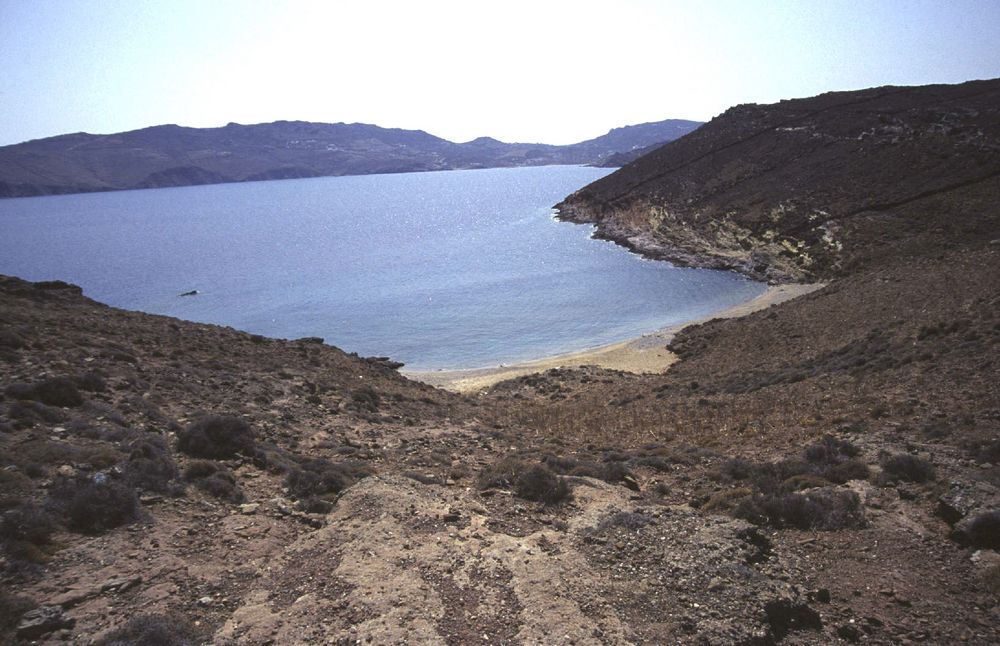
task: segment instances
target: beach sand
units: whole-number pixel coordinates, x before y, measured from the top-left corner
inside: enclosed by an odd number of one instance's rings
[[[642,374],[661,373],[678,359],[665,348],[677,332],[687,326],[718,318],[736,318],[814,291],[825,285],[818,284],[794,284],[770,286],[761,296],[703,318],[668,327],[634,338],[612,344],[565,354],[542,358],[508,366],[461,370],[419,371],[401,371],[406,377],[449,390],[466,393],[477,392],[502,381],[555,368],[565,368],[589,365]]]

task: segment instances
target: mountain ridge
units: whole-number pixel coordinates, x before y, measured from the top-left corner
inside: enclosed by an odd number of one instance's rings
[[[232,123],[214,128],[188,128],[171,123],[107,135],[72,133],[0,147],[0,198],[309,177],[557,164],[596,164],[617,153],[668,141],[694,130],[701,122],[681,120],[667,120],[613,129],[605,135],[571,145],[560,146],[534,143],[507,143],[484,136],[465,143],[455,143],[420,130],[389,128],[360,123],[331,123],[284,121],[247,125]]]

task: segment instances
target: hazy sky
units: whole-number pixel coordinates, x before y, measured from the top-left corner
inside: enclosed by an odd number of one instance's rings
[[[0,0],[0,145],[74,131],[107,133],[166,123],[200,127],[290,119],[357,122],[423,130],[459,142],[486,135],[509,141],[570,143],[602,134],[612,127],[668,118],[708,119],[733,105],[888,84],[909,85],[1000,77],[1000,0],[908,0],[564,1],[528,0],[439,2],[432,0],[335,2],[228,0]]]

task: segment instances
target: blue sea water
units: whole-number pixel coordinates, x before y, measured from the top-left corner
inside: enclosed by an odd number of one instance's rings
[[[119,307],[220,324],[273,337],[317,336],[350,352],[391,357],[407,364],[408,369],[470,368],[508,363],[605,344],[706,315],[761,294],[764,286],[727,272],[681,268],[642,259],[611,243],[590,239],[591,228],[554,221],[551,206],[570,193],[610,171],[584,167],[541,167],[339,177],[0,200],[0,272],[32,280],[57,279],[79,284],[89,297]],[[179,295],[197,289],[195,297]]]

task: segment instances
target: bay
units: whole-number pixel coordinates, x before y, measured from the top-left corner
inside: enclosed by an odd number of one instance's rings
[[[591,228],[554,221],[551,204],[610,171],[573,165],[305,179],[0,200],[0,272],[32,280],[60,279],[80,285],[87,296],[117,307],[218,324],[278,338],[323,337],[326,342],[363,355],[389,356],[415,370],[486,367],[598,346],[710,314],[763,293],[764,286],[729,272],[672,267],[669,263],[644,260],[611,243],[590,239]]]

